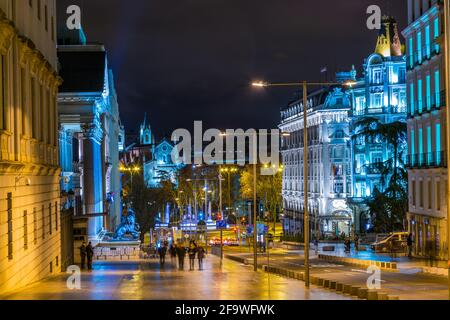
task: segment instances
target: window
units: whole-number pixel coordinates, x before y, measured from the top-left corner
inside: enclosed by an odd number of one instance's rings
[[[412,36],[409,40],[409,52],[410,67],[411,69],[414,65],[414,49],[413,40]]]
[[[41,20],[41,0],[38,0],[37,5],[37,11],[38,19]]]
[[[432,159],[433,161],[432,146],[432,133],[431,126],[427,126],[427,154],[428,164],[431,164]]]
[[[32,138],[37,139],[37,115],[36,96],[36,80],[33,76],[30,80],[31,86],[31,120],[32,118],[31,134]]]
[[[428,111],[430,111],[431,107],[431,77],[432,76],[428,75],[426,77],[426,106]]]
[[[431,180],[428,180],[428,209],[431,210],[432,208],[432,184]]]
[[[441,183],[442,182],[438,181],[436,183],[436,210],[439,211],[441,210]]]
[[[431,57],[431,40],[430,25],[427,25],[425,28],[425,43],[426,57],[429,58]]]
[[[436,124],[436,131],[435,136],[436,134],[436,148],[435,146],[436,154],[436,164],[439,165],[440,165],[442,160],[441,157],[442,157],[441,152],[441,126],[438,122],[438,124]]]
[[[24,241],[24,250],[27,250],[28,248],[28,215],[26,209],[23,214],[23,223]]]
[[[33,238],[34,244],[37,244],[38,234],[37,217],[37,212],[36,208],[33,208]]]
[[[440,48],[439,44],[437,44],[436,40],[440,35],[440,30],[439,26],[440,22],[439,21],[439,17],[436,17],[434,21],[434,30],[435,50],[437,53],[440,52]]]
[[[44,15],[45,23],[45,30],[48,31],[48,8],[46,4],[44,7],[44,13],[45,17]]]
[[[418,32],[417,37],[417,46],[418,60],[419,65],[422,61],[422,33],[420,32]]]
[[[42,238],[44,241],[45,237],[45,207],[46,206],[42,205],[42,232]]]
[[[422,91],[423,89],[422,80],[420,79],[419,78],[417,87],[418,95],[418,110],[419,114],[421,114],[423,109],[423,95]]]
[[[374,93],[372,97],[373,101],[372,108],[379,109],[377,108],[381,108],[382,104],[382,93]]]
[[[422,209],[424,207],[423,200],[424,200],[423,198],[424,194],[423,185],[423,181],[420,181],[419,184],[419,202],[420,202],[419,204]]]
[[[411,83],[410,86],[410,109],[411,115],[414,115],[415,113],[415,100],[414,87],[414,83]]]
[[[423,147],[423,130],[421,127],[419,130],[419,162],[420,166],[421,165],[423,164],[423,160],[422,157],[424,152]]]
[[[374,164],[378,164],[383,163],[383,156],[381,152],[372,152],[371,155],[371,163]]]
[[[58,204],[59,203],[55,202],[55,230],[58,231],[58,210],[59,212],[58,208]]]
[[[410,149],[411,151],[411,164],[414,165],[415,163],[415,132],[413,128],[411,131]]]
[[[375,84],[381,84],[382,82],[382,73],[380,69],[374,69],[373,71],[372,82]]]
[[[435,83],[435,97],[436,107],[440,107],[441,106],[440,95],[440,71],[436,69],[434,77]]]
[[[50,203],[48,206],[49,225],[49,233],[51,236],[52,232],[52,206]]]
[[[12,197],[12,193],[8,193],[7,196],[7,218],[8,238],[8,259],[11,260],[13,259],[13,210]]]
[[[0,108],[0,129],[7,129],[6,122],[7,122],[6,111],[7,106],[6,99],[6,90],[7,86],[6,79],[7,79],[6,74],[6,61],[5,56],[4,56],[0,54]]]

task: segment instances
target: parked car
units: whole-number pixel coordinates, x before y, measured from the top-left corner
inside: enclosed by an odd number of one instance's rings
[[[371,247],[374,252],[381,253],[393,253],[406,252],[407,244],[408,232],[396,232],[390,234],[383,239],[372,244]]]

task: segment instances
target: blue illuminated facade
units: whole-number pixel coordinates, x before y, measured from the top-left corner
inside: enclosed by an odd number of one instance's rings
[[[376,118],[382,123],[390,123],[398,121],[406,121],[407,102],[406,85],[406,58],[400,39],[396,21],[389,17],[383,17],[383,27],[378,38],[375,52],[368,57],[363,65],[364,77],[358,80],[349,92],[352,98],[352,110],[351,127],[353,135],[352,140],[353,185],[351,200],[354,205],[354,225],[356,231],[363,231],[361,225],[366,226],[367,222],[362,215],[365,209],[362,203],[364,199],[371,196],[375,188],[381,191],[387,186],[382,184],[379,163],[383,163],[393,157],[393,151],[385,144],[375,141],[369,143],[362,137],[355,136],[362,130],[356,124],[364,118]]]

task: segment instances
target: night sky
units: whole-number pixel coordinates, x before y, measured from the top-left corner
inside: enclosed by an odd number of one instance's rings
[[[379,4],[384,13],[389,13],[398,19],[400,30],[405,28],[407,15],[406,0],[162,0],[90,0],[86,1],[58,0],[58,5],[82,3],[82,22],[89,42],[103,42],[108,50],[110,66],[114,71],[120,106],[121,118],[127,131],[136,130],[146,111],[157,137],[170,134],[176,128],[193,128],[193,120],[204,120],[204,127],[223,128],[275,128],[280,120],[279,110],[297,96],[295,88],[259,90],[249,87],[249,83],[254,80],[282,81],[323,80],[326,76],[319,71],[327,66],[329,79],[336,70],[350,70],[352,63],[359,71],[364,60],[375,48],[377,32],[366,28],[366,10],[369,5]]]

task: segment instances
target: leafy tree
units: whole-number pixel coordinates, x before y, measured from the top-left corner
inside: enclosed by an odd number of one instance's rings
[[[368,209],[367,211],[372,220],[373,226],[375,232],[390,232],[402,229],[408,206],[407,177],[407,172],[403,160],[403,155],[406,149],[407,135],[407,127],[406,123],[399,121],[391,123],[382,123],[378,118],[368,117],[356,122],[356,126],[359,130],[355,137],[365,139],[367,143],[382,144],[386,144],[392,156],[385,162],[374,164],[381,175],[380,188],[375,188],[373,194],[365,202]]]
[[[256,188],[257,198],[263,203],[265,211],[268,211],[270,215],[270,219],[274,224],[274,231],[277,218],[277,209],[281,208],[282,204],[282,199],[281,195],[282,187],[282,168],[276,168],[276,174],[272,175],[260,175],[262,166],[258,166],[257,171],[257,184]],[[254,190],[253,167],[249,165],[242,171],[240,179],[242,197],[245,199],[253,199]]]

